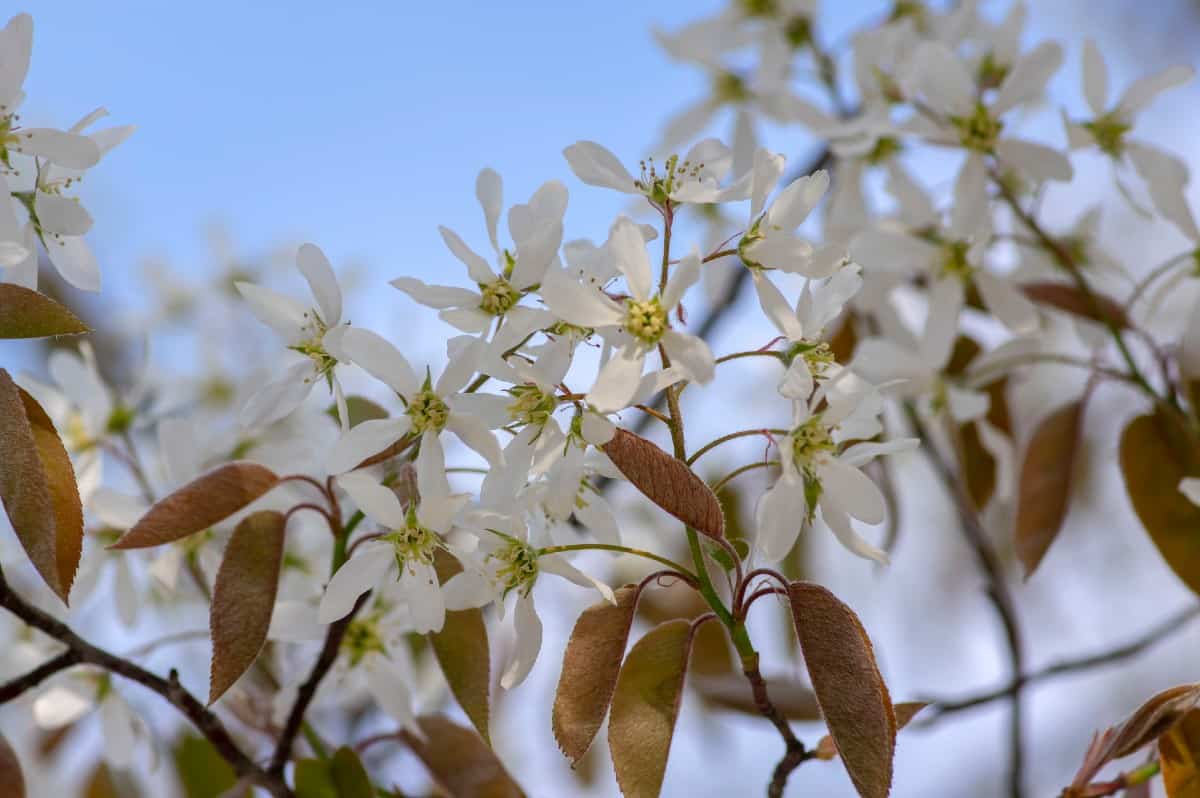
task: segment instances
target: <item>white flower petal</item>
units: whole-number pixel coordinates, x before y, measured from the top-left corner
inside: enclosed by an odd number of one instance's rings
[[[467,246],[455,232],[443,226],[439,226],[439,231],[448,248],[467,268],[469,276],[475,283],[487,285],[498,278],[486,261]]]
[[[798,480],[781,479],[759,499],[756,509],[756,525],[758,530],[755,545],[766,561],[772,563],[782,560],[793,547],[806,517],[808,509],[803,484]]]
[[[955,276],[939,278],[933,285],[929,299],[929,311],[924,332],[919,345],[921,358],[928,369],[934,372],[941,371],[949,359],[958,330],[958,319],[964,303],[964,288],[960,279]]]
[[[524,681],[535,663],[541,647],[542,639],[542,624],[537,614],[532,594],[526,594],[517,599],[514,616],[515,639],[513,656],[501,678],[501,686],[507,690],[515,687]]]
[[[1193,504],[1200,505],[1200,478],[1188,477],[1184,477],[1178,485],[1178,490],[1186,496]]]
[[[997,157],[1006,165],[1014,167],[1029,177],[1038,180],[1047,179],[1059,181],[1069,181],[1074,173],[1070,160],[1062,153],[1055,149],[1039,143],[1019,139],[1001,138],[995,145]]]
[[[1016,334],[1023,335],[1036,331],[1039,325],[1039,319],[1035,305],[1019,290],[1007,280],[988,271],[982,269],[975,272],[974,277],[975,284],[985,305],[1000,321]]]
[[[408,608],[413,632],[420,634],[440,631],[444,625],[446,609],[437,574],[432,564],[416,562],[406,563],[400,577],[398,591],[400,598]]]
[[[384,711],[405,730],[418,736],[422,734],[414,712],[411,692],[401,672],[386,656],[377,653],[368,657],[364,663],[366,684],[369,690]]]
[[[613,355],[601,369],[587,396],[587,400],[598,412],[605,413],[615,412],[626,407],[638,389],[644,365],[644,356],[633,346],[623,348]]]
[[[86,234],[92,226],[93,220],[81,203],[75,198],[35,191],[34,209],[44,232],[59,234],[65,236],[80,236]]]
[[[1108,71],[1103,57],[1092,38],[1088,38],[1084,44],[1082,61],[1083,65],[1083,91],[1092,114],[1097,117],[1101,116],[1104,112],[1108,94]]]
[[[1037,99],[1044,91],[1047,83],[1060,66],[1063,58],[1062,48],[1057,42],[1047,41],[1042,43],[1016,61],[1001,85],[990,110],[991,114],[996,117],[1017,106]]]
[[[626,279],[630,292],[636,300],[648,300],[651,296],[653,278],[644,240],[638,225],[627,217],[621,216],[612,226],[609,238],[609,248],[616,261],[618,267]]]
[[[661,341],[662,345],[672,360],[672,366],[684,377],[705,385],[713,379],[715,372],[715,359],[707,343],[699,337],[669,329],[663,335]]]
[[[390,281],[391,285],[409,295],[415,301],[430,308],[441,309],[457,307],[477,307],[480,302],[480,294],[463,288],[427,284],[415,278],[407,277],[399,277]]]
[[[249,398],[239,414],[239,423],[248,428],[266,426],[289,415],[299,407],[312,390],[314,373],[311,362],[306,359],[294,363],[275,379],[268,382]]]
[[[421,383],[409,362],[395,346],[381,336],[367,329],[359,327],[350,327],[342,335],[340,346],[351,361],[388,385],[401,396],[407,398],[419,392]]]
[[[499,444],[494,435],[482,420],[471,416],[455,413],[451,413],[447,421],[446,428],[455,434],[469,447],[481,455],[493,466],[503,463],[503,457]]]
[[[501,176],[494,170],[489,168],[484,168],[479,172],[476,182],[476,197],[483,209],[490,242],[494,250],[498,253],[500,249],[497,237],[497,227],[503,204],[503,185]]]
[[[377,587],[394,563],[393,551],[389,543],[373,542],[362,545],[357,552],[334,573],[321,600],[318,612],[318,621],[323,624],[330,624],[346,616],[352,609],[362,594]]]
[[[71,169],[83,170],[94,166],[100,160],[100,151],[98,145],[88,137],[49,128],[23,128],[12,134],[16,140],[10,148],[31,156],[43,158],[57,165]]]
[[[342,434],[330,453],[326,466],[328,473],[335,475],[350,471],[367,459],[387,448],[407,434],[411,427],[411,421],[406,415],[392,419],[372,419],[361,422]]]
[[[694,251],[685,257],[675,267],[669,278],[661,297],[661,305],[669,314],[680,303],[687,290],[700,279],[701,260],[698,252]]]
[[[299,248],[297,255],[297,267],[305,278],[315,299],[323,321],[327,327],[335,327],[340,323],[342,311],[342,294],[332,267],[322,250],[314,244],[306,243]]]
[[[597,143],[589,141],[580,141],[564,149],[563,153],[576,176],[586,184],[610,188],[624,193],[633,194],[639,193],[633,178],[613,153]]]
[[[1148,76],[1137,79],[1128,87],[1117,102],[1115,110],[1121,116],[1131,116],[1144,108],[1162,92],[1189,82],[1194,77],[1195,71],[1193,67],[1186,65],[1177,65]]]
[[[553,315],[571,324],[587,328],[596,328],[620,325],[624,315],[622,309],[597,288],[579,283],[562,270],[553,267],[546,272],[539,292]]]
[[[35,722],[42,729],[52,730],[71,724],[89,712],[95,704],[94,696],[85,695],[80,687],[61,685],[54,685],[46,690],[34,700],[32,709]]]
[[[45,236],[47,257],[66,282],[83,291],[98,292],[101,287],[100,269],[94,255],[82,237],[62,236]]]
[[[579,586],[596,589],[604,599],[614,604],[616,603],[612,589],[605,583],[590,576],[572,565],[559,555],[546,555],[538,558],[538,564],[541,571],[559,576]]]
[[[302,329],[308,323],[307,308],[292,298],[261,286],[246,282],[236,282],[236,288],[249,305],[251,310],[258,320],[270,327],[289,345],[299,343]]]
[[[883,494],[875,483],[858,469],[847,465],[836,458],[830,458],[818,468],[822,486],[822,500],[832,500],[840,508],[853,517],[870,524],[881,524],[886,516],[886,504]]]
[[[353,503],[369,518],[376,523],[388,529],[398,529],[405,526],[405,512],[398,497],[392,489],[383,485],[372,476],[362,471],[356,471],[340,475],[337,479],[337,484],[350,498]]]

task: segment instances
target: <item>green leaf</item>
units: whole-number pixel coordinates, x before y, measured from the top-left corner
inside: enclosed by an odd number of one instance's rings
[[[1126,489],[1136,514],[1166,562],[1176,574],[1193,592],[1200,594],[1200,509],[1178,491],[1181,478],[1200,476],[1200,458],[1192,432],[1181,417],[1160,408],[1156,412],[1135,418],[1126,426],[1120,441],[1119,459]]]
[[[286,518],[278,511],[259,511],[244,518],[237,526],[227,546],[215,583],[210,610],[210,627],[213,645],[210,679],[209,704],[215,702],[253,663],[265,642],[275,602],[284,550]]]
[[[0,734],[0,794],[9,798],[25,798],[26,792],[22,769],[17,755],[5,738]]]
[[[332,781],[336,789],[338,798],[374,798],[375,791],[370,779],[360,759],[354,750],[346,746],[342,746],[334,754],[329,764]]]
[[[618,783],[625,798],[654,798],[660,794],[679,708],[693,635],[691,622],[676,619],[656,627],[634,645],[622,666],[613,697],[608,732],[610,751]]]
[[[34,566],[50,588],[66,603],[82,551],[83,515],[72,463],[48,415],[32,397],[13,382],[7,371],[0,369],[0,480],[0,498],[22,545]]]
[[[458,725],[438,714],[419,717],[418,722],[425,738],[422,740],[408,734],[405,741],[425,765],[434,780],[447,795],[486,798],[523,798],[524,793],[507,772],[495,754],[479,735],[472,730]]]
[[[626,585],[615,592],[616,604],[601,601],[584,611],[575,624],[566,648],[552,713],[552,728],[559,747],[574,765],[583,757],[603,722],[615,690],[640,590],[634,585]]]
[[[1084,401],[1074,401],[1054,410],[1039,423],[1028,445],[1020,474],[1016,525],[1016,548],[1028,578],[1036,569],[1063,526],[1067,512],[1077,455],[1080,446]]]
[[[897,721],[891,700],[876,663],[871,643],[856,614],[823,586],[803,582],[792,582],[789,588],[793,619],[807,669],[830,735],[861,798],[887,798],[891,786]]]
[[[707,484],[682,461],[666,453],[652,442],[624,429],[617,428],[614,437],[601,447],[622,474],[652,502],[685,524],[712,538],[724,537],[724,520],[719,501]]]
[[[178,740],[174,747],[173,756],[177,774],[187,798],[220,798],[236,785],[237,777],[232,768],[207,740],[195,734],[187,734]]]
[[[447,611],[442,629],[429,635],[439,665],[455,698],[484,740],[490,745],[489,723],[490,713],[490,653],[486,627],[481,609],[474,608],[460,611]],[[460,563],[446,551],[438,550],[435,563],[439,579],[443,584],[462,569]]]
[[[315,759],[304,759],[297,761],[294,771],[294,778],[296,798],[341,798],[334,781],[330,763]]]
[[[41,293],[12,283],[0,283],[0,339],[23,339],[82,334],[91,330],[65,306]]]
[[[265,494],[279,482],[279,477],[266,467],[251,462],[234,462],[220,466],[199,477],[153,505],[137,524],[109,548],[130,549],[155,546],[175,541],[207,529],[234,514]]]

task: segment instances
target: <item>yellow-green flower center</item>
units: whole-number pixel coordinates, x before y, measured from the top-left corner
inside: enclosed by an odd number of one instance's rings
[[[969,243],[964,241],[945,242],[942,247],[942,260],[940,270],[941,275],[947,277],[957,277],[964,280],[970,276],[974,269],[969,261],[968,254],[970,247]]]
[[[638,340],[648,345],[656,345],[662,337],[668,327],[668,316],[658,297],[647,300],[628,299],[626,303],[625,329]]]
[[[438,431],[443,430],[448,418],[449,410],[446,404],[433,390],[426,388],[412,397],[405,412],[411,419],[413,433],[420,434],[427,430]]]
[[[505,595],[513,590],[517,590],[525,596],[532,588],[538,574],[538,559],[537,550],[527,543],[510,537],[503,547],[492,553],[491,557],[501,561],[502,565],[497,572],[497,576],[503,585]]]
[[[557,399],[553,394],[542,391],[536,384],[526,384],[513,387],[507,390],[515,399],[507,408],[508,415],[517,423],[521,425],[534,425],[539,427],[543,426],[548,422],[558,403]]]
[[[381,539],[392,546],[398,569],[402,570],[415,564],[432,565],[436,551],[441,546],[441,538],[435,532],[420,524],[414,511],[410,510],[405,527],[393,530]]]
[[[969,116],[959,117],[952,116],[948,118],[958,132],[961,144],[966,148],[982,152],[990,152],[1003,127],[1003,123],[998,119],[992,117],[987,108],[981,103],[977,103],[973,112]]]
[[[793,461],[798,469],[802,471],[806,478],[815,479],[815,466],[817,457],[823,453],[833,452],[836,447],[829,428],[824,425],[820,414],[816,414],[794,429],[790,437]]]
[[[480,284],[481,294],[480,308],[485,312],[494,316],[501,316],[508,312],[520,299],[520,293],[502,276],[490,284]]]
[[[803,340],[795,344],[788,350],[787,355],[789,361],[797,357],[802,357],[805,361],[813,378],[818,380],[824,377],[829,367],[837,362],[835,356],[829,343],[821,341],[813,341]]]
[[[640,162],[641,172],[640,179],[635,179],[635,187],[649,198],[653,203],[664,205],[670,201],[670,195],[687,179],[699,179],[705,164],[681,161],[678,155],[673,154],[666,159],[663,172],[659,172],[652,157]]]
[[[342,640],[341,646],[349,661],[352,666],[357,666],[368,653],[386,654],[386,648],[379,628],[378,617],[373,614],[369,616],[352,620],[348,626]]]
[[[1111,157],[1120,157],[1124,150],[1124,136],[1132,128],[1129,124],[1115,114],[1110,113],[1097,118],[1091,121],[1083,123],[1082,127],[1089,131],[1095,139],[1100,150]]]

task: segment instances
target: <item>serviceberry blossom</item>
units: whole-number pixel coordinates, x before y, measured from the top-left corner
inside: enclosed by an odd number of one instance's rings
[[[627,406],[638,392],[648,353],[661,346],[681,377],[705,384],[713,378],[714,358],[707,344],[701,339],[671,328],[670,315],[680,303],[686,290],[700,278],[700,254],[693,252],[672,268],[669,278],[661,292],[654,289],[650,263],[641,231],[632,220],[621,216],[614,225],[609,241],[612,254],[630,293],[620,301],[594,287],[576,282],[561,271],[549,270],[540,292],[548,308],[559,318],[571,325],[592,329],[618,346],[601,370],[587,396],[588,403],[601,413],[617,411]]]
[[[461,336],[451,341],[449,363],[435,382],[427,369],[423,378],[419,377],[407,360],[390,342],[370,330],[350,328],[340,340],[345,359],[359,366],[391,388],[405,405],[404,413],[398,417],[365,421],[346,431],[330,454],[328,465],[331,474],[349,471],[407,435],[419,436],[422,448],[441,449],[440,434],[448,430],[492,464],[498,464],[502,458],[500,447],[486,423],[470,411],[475,407],[466,400],[460,404],[461,392],[473,374],[478,371],[482,355],[479,341],[469,336]]]
[[[635,178],[612,152],[595,142],[581,141],[566,148],[564,154],[572,170],[580,180],[589,185],[613,189],[626,194],[643,195],[652,203],[659,206],[682,203],[702,204],[734,199],[745,189],[738,182],[724,189],[719,185],[729,173],[733,163],[733,152],[717,139],[709,138],[694,145],[681,160],[677,155],[669,155],[661,166],[655,164],[652,158],[642,162],[640,176]]]
[[[259,320],[274,330],[283,340],[288,349],[281,375],[267,383],[247,401],[241,412],[241,421],[245,427],[264,426],[279,420],[294,412],[306,398],[317,381],[324,380],[334,396],[343,426],[348,426],[348,413],[341,387],[334,370],[346,357],[340,354],[340,339],[349,327],[342,320],[342,292],[332,267],[323,252],[315,244],[303,244],[297,252],[296,266],[307,281],[315,301],[315,306],[306,306],[288,296],[249,282],[237,282],[236,287]]]
[[[563,236],[563,218],[567,203],[567,190],[559,181],[547,181],[534,194],[528,204],[515,205],[509,210],[508,225],[513,244],[512,249],[499,247],[497,227],[502,207],[502,180],[497,172],[485,168],[479,173],[476,184],[476,194],[484,213],[489,239],[496,256],[497,268],[493,269],[485,259],[470,249],[454,231],[444,227],[438,228],[448,248],[466,267],[471,280],[477,284],[477,290],[427,284],[409,276],[392,280],[391,284],[422,304],[440,310],[439,317],[465,333],[484,333],[496,322],[503,320],[521,330],[509,335],[515,343],[553,320],[536,308],[517,307],[522,298],[535,288],[556,256]]]
[[[382,529],[379,537],[363,544],[358,552],[339,568],[330,581],[320,605],[319,620],[324,623],[336,621],[349,613],[360,596],[394,573],[399,585],[395,595],[408,608],[414,632],[422,633],[441,630],[445,617],[445,607],[434,561],[440,549],[448,549],[447,539],[453,527],[455,517],[470,497],[464,494],[451,494],[441,448],[435,445],[424,446],[416,458],[416,483],[419,496],[405,507],[394,491],[362,470],[341,475],[336,482],[363,512]]]

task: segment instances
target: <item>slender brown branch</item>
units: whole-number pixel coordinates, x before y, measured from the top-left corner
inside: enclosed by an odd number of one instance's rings
[[[806,760],[814,757],[815,753],[808,751],[802,742],[795,736],[786,719],[772,703],[767,690],[767,685],[759,670],[757,656],[743,661],[743,672],[751,686],[754,700],[758,711],[773,724],[785,742],[786,751],[774,769],[767,793],[769,798],[781,798],[790,774]]]
[[[307,678],[300,687],[268,767],[268,773],[281,777],[284,768],[291,755],[292,748],[304,722],[305,716],[317,690],[336,660],[344,636],[354,617],[372,594],[368,592],[362,596],[348,614],[329,626],[322,649]]]
[[[988,583],[986,593],[1001,623],[1012,681],[1016,683],[1024,679],[1024,649],[1015,606],[999,559],[989,543],[986,532],[961,481],[957,477],[954,469],[936,449],[929,431],[911,403],[906,403],[904,409],[910,423],[928,445],[921,447],[934,466],[952,499],[960,521],[959,526]],[[1021,798],[1024,766],[1023,721],[1020,683],[1006,698],[1010,704],[1008,737],[1010,750],[1008,777],[1009,793],[1013,798]]]
[[[72,649],[68,649],[34,669],[1,685],[0,686],[0,704],[6,703],[18,697],[27,691],[39,685],[42,681],[59,672],[78,664],[80,660],[78,653]]]
[[[1200,616],[1200,606],[1192,606],[1174,614],[1135,639],[1115,648],[1094,654],[1058,661],[1020,678],[1012,680],[1002,687],[964,698],[952,700],[946,699],[932,699],[930,710],[921,720],[921,725],[932,723],[942,716],[970,709],[1010,697],[1026,686],[1046,680],[1109,665],[1140,654],[1186,626],[1191,621]]]
[[[275,798],[293,798],[293,793],[280,774],[268,773],[241,750],[218,717],[181,685],[174,669],[165,679],[82,639],[63,623],[17,596],[0,571],[0,605],[29,625],[67,646],[79,664],[92,665],[141,685],[163,697],[184,715],[230,765],[238,776],[267,790]],[[48,663],[27,676],[38,673],[41,679],[49,676]]]

